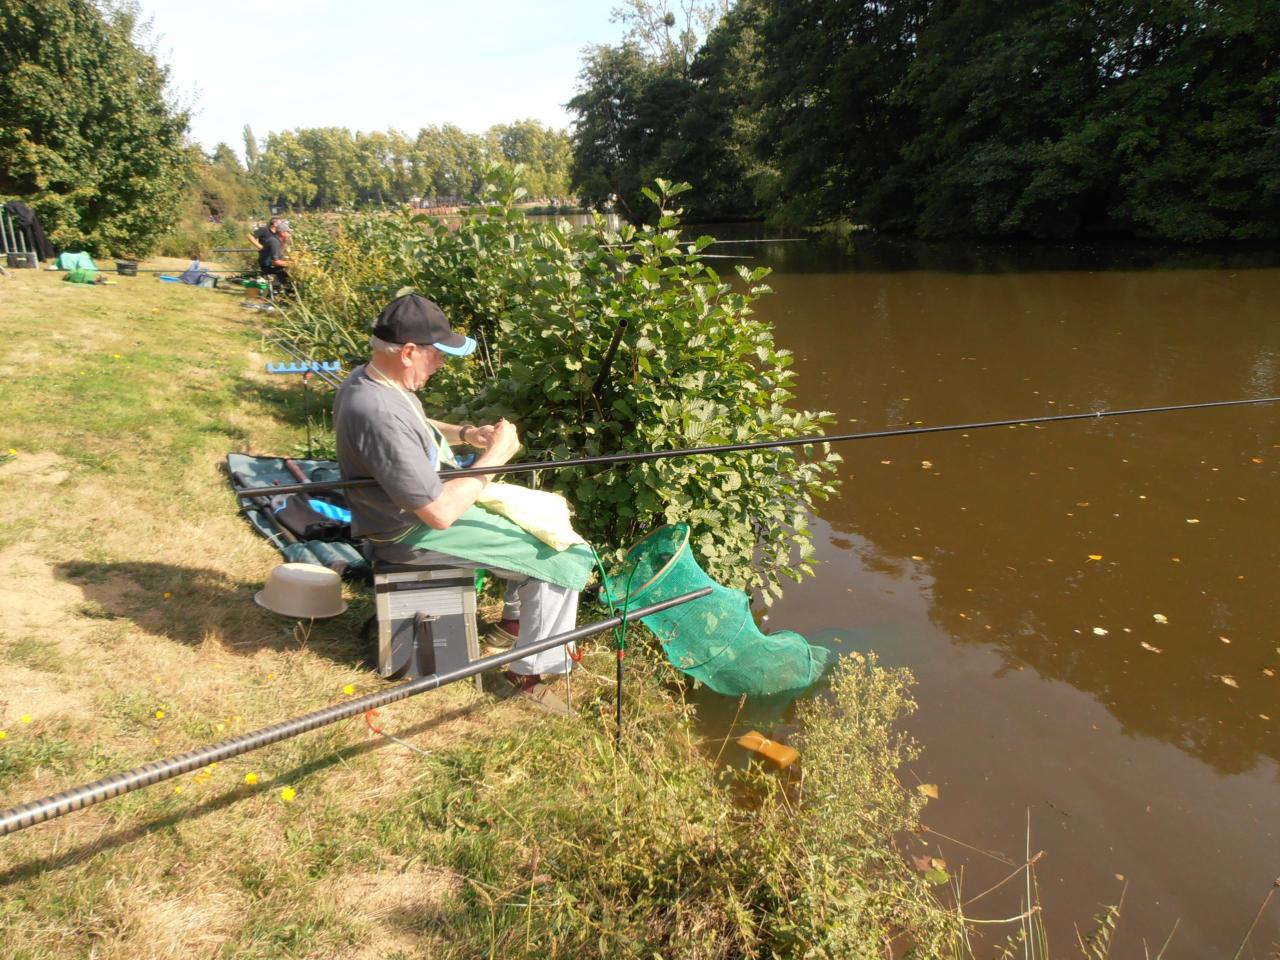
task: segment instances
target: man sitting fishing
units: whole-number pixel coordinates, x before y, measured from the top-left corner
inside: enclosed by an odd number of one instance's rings
[[[291,228],[287,222],[274,217],[266,233],[259,231],[253,235],[253,239],[261,241],[258,250],[258,262],[261,273],[287,287],[290,279],[288,272],[289,261],[285,257],[285,250],[291,237]]]
[[[521,446],[516,427],[505,419],[483,426],[449,424],[428,418],[416,394],[450,357],[464,358],[476,348],[475,340],[453,331],[441,308],[419,295],[410,294],[392,300],[380,314],[370,339],[371,359],[351,372],[337,392],[333,413],[337,460],[344,480],[372,478],[378,486],[347,488],[354,536],[364,538],[369,559],[400,564],[444,564],[471,569],[482,567],[509,582],[518,601],[518,613],[509,606],[503,615],[520,617],[516,648],[575,628],[578,596],[593,570],[593,552],[569,525],[567,503],[557,495],[493,481],[493,474],[442,479],[438,469],[456,465],[450,444],[464,443],[480,451],[473,468],[495,467],[508,463]],[[572,649],[553,649],[510,663],[507,677],[520,691],[552,709],[558,706],[541,677],[569,672]]]

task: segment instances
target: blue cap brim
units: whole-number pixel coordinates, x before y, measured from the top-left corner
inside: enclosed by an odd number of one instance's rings
[[[472,353],[475,349],[477,344],[475,340],[468,337],[464,337],[465,342],[461,346],[453,347],[440,343],[432,344],[435,348],[448,355],[458,357],[464,357]]]

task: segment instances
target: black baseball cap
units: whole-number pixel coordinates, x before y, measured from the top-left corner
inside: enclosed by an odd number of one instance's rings
[[[447,354],[460,357],[470,354],[476,347],[475,340],[453,331],[446,316],[437,304],[418,295],[410,293],[392,300],[380,314],[373,330],[373,335],[386,343],[428,345],[433,346]]]

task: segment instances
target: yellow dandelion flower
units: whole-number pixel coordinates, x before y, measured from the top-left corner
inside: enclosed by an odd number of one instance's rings
[[[122,359],[121,355],[117,353],[118,354],[112,354],[112,358],[115,359]]]
[[[245,775],[244,780],[245,783],[251,786],[257,784],[258,778],[255,773],[251,772]]]
[[[347,684],[341,689],[344,694],[349,696],[354,694],[355,690],[354,686],[351,684]]]
[[[3,730],[0,730],[0,740],[3,740],[7,738],[7,732]]]
[[[184,791],[182,786],[176,786],[174,789],[174,793],[176,794],[180,794]]]
[[[225,723],[219,722],[216,726],[216,731],[221,732],[225,730]]]
[[[163,594],[163,598],[167,600],[172,598],[173,595],[171,591],[165,591]]]
[[[8,454],[11,455],[16,455],[18,451],[14,448],[9,448],[8,450]]]
[[[23,714],[20,718],[20,722],[25,725],[32,723],[32,717],[28,714]]]
[[[154,714],[156,719],[163,719],[165,715],[165,711],[162,709],[157,709]]]
[[[295,789],[291,787],[286,787],[281,790],[281,799],[286,803],[290,803],[294,801],[297,794]]]
[[[266,678],[269,682],[270,681],[274,679],[274,674],[267,674]]]

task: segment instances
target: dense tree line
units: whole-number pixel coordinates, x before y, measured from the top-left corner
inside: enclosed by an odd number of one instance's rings
[[[704,217],[765,216],[792,222],[847,220],[928,236],[1001,235],[1064,238],[1088,235],[1144,236],[1183,241],[1280,238],[1280,0],[1178,0],[1152,5],[1119,0],[1030,0],[1016,5],[983,0],[737,0],[685,63],[654,47],[634,28],[620,46],[595,48],[587,55],[575,99],[573,175],[583,197],[597,203],[614,194],[633,209],[640,186],[659,175],[694,183],[693,215]],[[628,11],[666,12],[658,0],[631,0]]]
[[[86,249],[97,255],[146,255],[160,246],[185,255],[242,239],[244,221],[265,214],[268,206],[312,210],[401,203],[417,198],[464,197],[478,189],[482,167],[495,161],[523,165],[526,189],[535,197],[566,198],[570,149],[567,134],[528,120],[495,126],[482,134],[470,134],[452,125],[424,128],[412,137],[395,131],[354,134],[342,128],[303,129],[268,134],[261,148],[246,126],[244,165],[225,143],[208,153],[188,141],[189,114],[168,90],[169,70],[158,61],[133,5],[102,0],[10,0],[0,6],[0,198],[23,200],[36,210],[56,249]]]
[[[477,192],[485,163],[504,162],[523,165],[524,184],[532,197],[567,197],[570,148],[567,134],[530,120],[493,126],[483,134],[470,134],[451,124],[422,128],[414,137],[397,131],[362,133],[336,127],[298,129],[268,134],[260,147],[250,128],[244,132],[249,175],[273,207],[291,209],[330,210],[444,197],[461,198]]]

